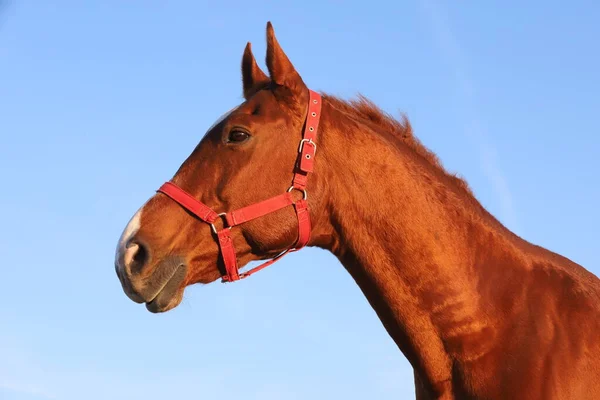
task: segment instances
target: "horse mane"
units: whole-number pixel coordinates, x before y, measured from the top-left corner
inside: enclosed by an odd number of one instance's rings
[[[452,174],[446,171],[436,154],[424,146],[418,138],[414,135],[411,124],[405,114],[401,114],[401,119],[397,119],[384,111],[370,100],[362,95],[358,95],[357,99],[347,101],[331,95],[324,94],[324,98],[328,100],[334,108],[357,118],[371,127],[377,132],[381,134],[385,132],[397,140],[396,145],[402,144],[409,147],[417,156],[422,158],[444,176],[450,179],[459,189],[472,196],[473,194],[466,181],[455,174]]]

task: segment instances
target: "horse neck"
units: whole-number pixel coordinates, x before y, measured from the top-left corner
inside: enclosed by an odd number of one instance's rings
[[[493,303],[491,299],[508,297],[500,294],[504,266],[508,263],[512,269],[511,278],[526,269],[526,263],[515,243],[517,239],[488,214],[467,191],[454,185],[451,178],[407,146],[394,144],[365,124],[325,104],[323,130],[320,136],[315,179],[319,188],[320,208],[327,211],[318,217],[315,243],[335,254],[355,280],[378,315],[387,330],[416,370],[431,384],[445,385],[450,378],[451,365],[458,359],[465,361],[477,359],[486,353],[495,335],[493,310],[498,310],[498,319],[502,305]],[[492,286],[482,280],[480,269],[484,264],[487,270],[485,278],[495,280]]]

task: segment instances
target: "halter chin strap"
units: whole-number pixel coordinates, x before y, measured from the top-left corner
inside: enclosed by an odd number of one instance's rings
[[[307,245],[310,238],[311,228],[306,189],[308,174],[313,172],[315,155],[317,146],[316,141],[321,112],[321,95],[309,89],[309,101],[308,110],[301,140],[298,147],[299,159],[296,165],[291,187],[284,193],[273,197],[230,212],[219,214],[170,181],[165,183],[157,190],[169,197],[202,221],[210,225],[213,232],[216,236],[225,268],[225,273],[222,277],[222,282],[231,282],[247,277],[279,260],[288,253],[299,250]],[[274,212],[290,205],[294,206],[298,224],[298,237],[294,245],[270,260],[246,272],[239,273],[236,254],[231,235],[231,229],[236,226]],[[291,192],[295,189],[300,191],[304,194],[302,200],[294,201]],[[213,223],[220,218],[224,218],[224,226],[218,231]]]

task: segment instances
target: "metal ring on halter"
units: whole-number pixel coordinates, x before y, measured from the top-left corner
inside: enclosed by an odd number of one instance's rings
[[[287,191],[288,192],[290,192],[295,189],[301,191],[303,194],[303,200],[307,200],[307,191],[304,189],[300,189],[296,188],[292,185]]]
[[[213,232],[215,235],[218,234],[217,230],[214,224],[215,223],[210,223],[211,228]],[[219,212],[218,217],[224,216],[228,213],[220,213]],[[231,227],[226,227],[227,229],[231,230]],[[225,228],[225,227],[223,228],[224,230]]]
[[[315,142],[314,143],[312,139],[302,139],[300,142],[298,150],[299,153],[301,153],[305,142],[313,146],[316,153],[317,146]]]

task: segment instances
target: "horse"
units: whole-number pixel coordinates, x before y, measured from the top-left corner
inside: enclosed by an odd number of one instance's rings
[[[413,367],[416,399],[599,399],[600,391],[600,280],[585,268],[556,253],[527,241],[506,228],[478,202],[465,181],[444,169],[435,154],[426,148],[413,133],[408,117],[395,119],[364,97],[348,100],[310,90],[277,41],[272,24],[267,22],[266,74],[259,68],[248,41],[241,62],[243,102],[214,123],[173,176],[131,218],[118,241],[114,265],[124,293],[134,302],[145,304],[150,313],[166,312],[180,304],[186,286],[220,280],[232,284],[281,258],[285,254],[311,245],[332,252],[357,284],[392,339]],[[251,271],[241,272],[250,261],[271,260]]]

